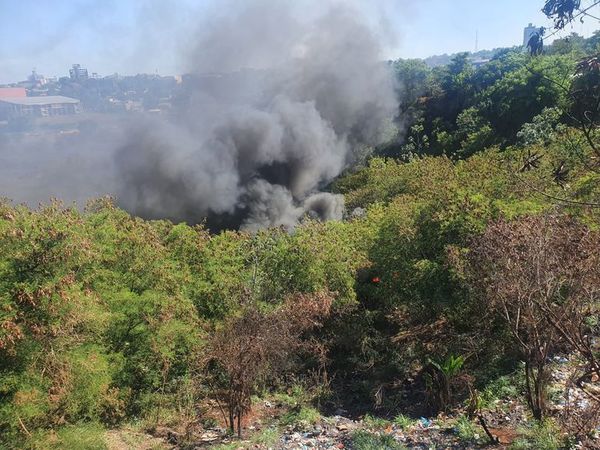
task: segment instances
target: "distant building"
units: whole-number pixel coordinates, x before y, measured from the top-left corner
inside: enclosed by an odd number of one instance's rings
[[[535,26],[531,23],[530,22],[528,26],[524,28],[523,41],[523,46],[526,48],[532,35],[540,32],[540,28]]]
[[[59,96],[21,97],[4,97],[0,96],[0,120],[7,120],[22,117],[43,117],[65,115],[72,115],[80,112],[80,101],[76,99],[67,97]]]
[[[31,74],[28,76],[27,81],[33,85],[43,85],[47,83],[47,82],[44,76],[37,73],[35,69],[33,69]]]
[[[72,81],[73,80],[85,80],[89,78],[87,69],[81,67],[80,64],[73,64],[72,68],[69,71],[69,75]]]
[[[5,98],[19,98],[26,97],[27,93],[26,94],[26,89],[21,87],[3,87],[5,88],[0,88],[0,99]]]

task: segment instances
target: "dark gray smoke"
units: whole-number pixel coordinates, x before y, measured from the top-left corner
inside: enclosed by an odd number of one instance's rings
[[[309,2],[315,8],[312,18],[294,11],[288,2],[255,0],[237,3],[238,9],[226,8],[228,15],[201,26],[197,44],[190,53],[190,72],[198,75],[192,79],[191,100],[178,115],[176,123],[152,122],[142,123],[118,152],[117,165],[123,181],[118,197],[123,206],[134,213],[149,217],[168,217],[175,220],[196,221],[205,216],[227,216],[249,229],[283,225],[291,228],[306,212],[323,219],[340,219],[343,211],[343,197],[318,192],[355,161],[366,147],[381,143],[397,109],[392,78],[382,58],[378,37],[362,18],[361,12],[347,5],[329,2],[326,7]]]
[[[142,118],[126,124],[118,131],[95,134],[91,161],[99,160],[96,170],[87,170],[88,163],[73,168],[71,197],[76,191],[97,194],[98,190],[116,194],[119,204],[132,213],[148,218],[167,218],[177,221],[199,222],[207,217],[212,228],[240,226],[251,231],[271,226],[293,227],[305,214],[325,220],[342,218],[344,198],[321,191],[340,173],[365,155],[371,147],[384,141],[397,111],[397,102],[392,77],[382,53],[382,40],[371,16],[351,2],[304,0],[293,2],[273,0],[245,0],[236,2],[218,2],[218,9],[200,23],[185,54],[189,74],[184,81],[185,92],[169,117]],[[91,191],[84,186],[86,181],[95,187]],[[68,190],[51,188],[46,193]]]

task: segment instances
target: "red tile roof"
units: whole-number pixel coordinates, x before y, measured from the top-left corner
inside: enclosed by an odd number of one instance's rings
[[[26,97],[26,89],[24,88],[0,88],[0,98],[19,98]]]

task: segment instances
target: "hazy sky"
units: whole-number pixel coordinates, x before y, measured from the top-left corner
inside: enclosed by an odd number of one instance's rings
[[[90,71],[105,75],[117,72],[124,74],[157,71],[162,74],[177,74],[185,71],[185,50],[194,39],[194,23],[213,14],[228,14],[223,0],[0,0],[0,84],[25,79],[33,68],[46,76],[65,76],[71,63],[80,63]],[[478,30],[480,50],[521,44],[523,27],[531,22],[539,26],[550,24],[540,11],[543,0],[347,0],[370,5],[379,1],[386,4],[386,18],[388,27],[398,33],[399,39],[389,46],[386,57],[425,57],[430,55],[473,50],[475,46],[475,35]],[[572,31],[587,35],[600,27],[597,21],[589,17],[583,25],[578,22],[561,34],[566,35]]]

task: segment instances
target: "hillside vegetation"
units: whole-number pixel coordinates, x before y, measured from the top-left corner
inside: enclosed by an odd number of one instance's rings
[[[512,448],[562,448],[570,442],[592,442],[598,425],[598,354],[600,275],[600,177],[594,125],[578,119],[577,91],[598,95],[598,64],[575,75],[578,61],[597,47],[599,34],[588,40],[558,41],[545,56],[532,57],[516,52],[501,53],[481,69],[473,69],[462,54],[449,65],[431,70],[416,61],[397,61],[393,65],[404,85],[401,118],[410,121],[408,135],[378,152],[366,165],[339,178],[330,189],[346,196],[347,220],[322,223],[307,218],[291,233],[277,228],[252,234],[229,230],[213,236],[204,227],[138,219],[115,207],[110,199],[94,200],[83,211],[56,202],[34,210],[5,201],[0,206],[0,448],[105,448],[106,430],[131,427],[159,435],[167,428],[182,448],[198,440],[198,431],[219,425],[247,435],[250,418],[265,400],[283,406],[280,423],[313,422],[340,409],[355,417],[367,416],[376,429],[379,420],[397,418],[399,426],[421,416],[464,414],[458,426],[470,446],[485,439],[470,432],[478,416],[484,423],[496,400],[507,397],[526,406],[531,422]],[[572,359],[567,389],[580,392],[585,401],[559,409],[552,408],[549,361],[564,356]],[[396,448],[385,436],[357,433],[354,448]]]

